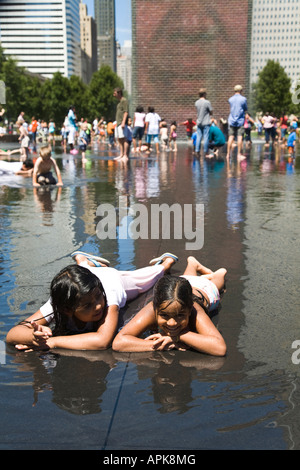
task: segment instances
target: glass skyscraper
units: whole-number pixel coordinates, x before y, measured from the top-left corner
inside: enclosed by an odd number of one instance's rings
[[[80,76],[81,71],[80,50],[80,33],[79,0],[2,0],[0,4],[0,35],[1,45],[4,50],[5,55],[15,58],[19,66],[24,67],[31,72],[50,78],[57,70],[67,77],[74,75]]]
[[[109,65],[113,71],[116,71],[116,55],[115,20],[115,0],[94,0],[94,11],[97,28],[98,59],[98,67],[100,68],[102,64]]]

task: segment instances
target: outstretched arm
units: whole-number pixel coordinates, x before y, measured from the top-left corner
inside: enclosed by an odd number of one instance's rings
[[[193,304],[196,311],[196,318],[195,331],[188,330],[179,335],[177,339],[185,344],[191,348],[204,353],[214,356],[224,356],[226,353],[226,345],[224,340],[222,336],[209,317],[202,308],[197,304]]]
[[[155,325],[155,315],[152,302],[150,302],[143,308],[122,328],[113,341],[112,348],[117,351],[130,352],[153,351],[153,341],[148,341],[140,337],[141,334],[149,329]]]
[[[47,326],[47,322],[39,310],[33,315],[20,324],[12,328],[8,333],[6,339],[8,343],[14,344],[16,348],[20,350],[37,349],[51,349],[58,348],[78,350],[102,350],[110,347],[117,328],[118,321],[119,309],[117,305],[111,305],[108,309],[104,320],[96,332],[87,333],[64,336],[53,336],[51,329]]]
[[[55,160],[51,158],[53,167],[54,167],[55,172],[57,176],[58,181],[57,186],[63,186],[62,177],[61,178],[61,173],[57,164]]]
[[[14,327],[8,332],[6,339],[7,342],[15,345],[17,349],[28,349],[32,348],[43,349],[48,349],[47,340],[52,336],[52,332],[48,325],[46,320],[39,309],[36,313],[29,317],[25,320]]]
[[[103,350],[110,347],[117,328],[118,323],[119,309],[117,305],[113,305],[108,307],[105,319],[96,332],[85,333],[65,336],[54,336],[47,341],[48,346],[50,349],[59,348],[77,350]]]

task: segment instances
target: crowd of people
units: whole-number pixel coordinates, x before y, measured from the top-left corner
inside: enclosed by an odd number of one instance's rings
[[[118,161],[127,161],[130,154],[150,154],[154,149],[157,155],[162,151],[168,151],[177,152],[177,145],[179,129],[184,125],[186,132],[186,138],[191,142],[196,155],[200,156],[202,141],[204,156],[210,158],[219,155],[219,150],[227,144],[227,159],[231,154],[233,146],[237,146],[237,155],[239,159],[245,158],[243,154],[243,147],[252,145],[252,131],[255,130],[260,138],[264,134],[266,146],[280,144],[287,147],[290,154],[294,155],[298,132],[298,118],[294,115],[288,116],[285,112],[278,118],[272,113],[257,114],[254,119],[248,112],[246,97],[242,95],[243,89],[241,85],[235,85],[234,94],[228,100],[230,109],[229,116],[220,118],[218,122],[213,113],[213,108],[207,97],[206,89],[200,88],[199,97],[195,103],[195,119],[189,118],[178,123],[175,119],[168,122],[160,116],[153,106],[149,106],[146,112],[142,106],[137,106],[131,118],[129,114],[128,100],[124,97],[122,89],[118,88],[114,90],[114,96],[118,102],[115,119],[106,121],[104,117],[96,118],[91,122],[84,118],[77,119],[75,106],[71,106],[61,127],[57,128],[53,119],[47,122],[34,117],[28,122],[23,111],[19,115],[16,124],[18,129],[21,155],[23,161],[29,160],[29,153],[36,154],[37,142],[54,148],[56,141],[60,141],[65,151],[75,155],[81,151],[82,161],[86,161],[86,149],[95,143],[107,143],[109,148],[119,150],[119,155],[114,158]],[[2,121],[5,110],[0,110],[0,121]],[[0,127],[0,136],[6,130]]]

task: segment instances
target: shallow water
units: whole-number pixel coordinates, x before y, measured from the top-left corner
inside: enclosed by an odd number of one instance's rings
[[[298,287],[300,254],[297,244],[300,227],[300,156],[290,165],[282,149],[266,150],[260,142],[255,142],[245,161],[208,160],[195,158],[189,145],[181,142],[177,153],[161,153],[159,157],[131,158],[127,166],[114,162],[105,145],[93,147],[87,154],[88,162],[83,166],[80,157],[67,155],[57,146],[54,155],[62,172],[64,187],[34,190],[29,179],[11,177],[1,180],[0,197],[1,210],[0,331],[0,393],[1,415],[0,449],[157,449],[299,449],[299,359],[292,342],[300,340]],[[221,308],[214,318],[227,342],[228,352],[226,358],[213,358],[192,351],[131,354],[114,353],[110,350],[100,352],[64,351],[21,353],[4,344],[6,332],[16,323],[37,310],[47,298],[51,279],[65,265],[72,263],[70,253],[76,249],[97,253],[111,260],[111,265],[121,269],[134,269],[148,264],[149,259],[165,251],[174,252],[181,258],[172,271],[178,275],[184,270],[186,257],[191,254],[213,269],[223,266],[228,270],[227,285]],[[204,244],[200,250],[186,250],[186,239],[126,239],[123,235],[124,226],[133,220],[132,212],[124,216],[124,203],[128,209],[140,203],[150,212],[152,205],[161,203],[204,204]],[[105,203],[115,206],[121,222],[115,239],[100,240],[96,232],[99,222],[96,208]],[[122,314],[121,320],[126,321],[149,297],[150,293],[131,304]]]

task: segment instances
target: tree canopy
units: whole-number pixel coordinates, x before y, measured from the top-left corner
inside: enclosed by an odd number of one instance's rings
[[[277,116],[281,116],[283,112],[291,112],[293,108],[291,89],[291,81],[284,69],[279,63],[269,59],[268,62],[258,75],[258,80],[253,86],[255,111],[258,112],[260,111],[264,113],[268,112],[273,113]]]
[[[56,72],[51,79],[44,79],[29,73],[24,68],[18,67],[14,59],[7,57],[0,45],[0,78],[5,84],[6,101],[5,106],[7,118],[11,121],[16,120],[21,111],[25,111],[25,117],[30,120],[32,116],[48,121],[52,118],[58,126],[62,124],[70,106],[75,105],[77,117],[92,120],[96,117],[103,116],[107,119],[114,118],[116,103],[113,93],[114,87],[123,87],[123,82],[112,70],[109,66],[103,65],[92,77],[91,81],[87,86],[78,76],[64,77],[60,72]]]

